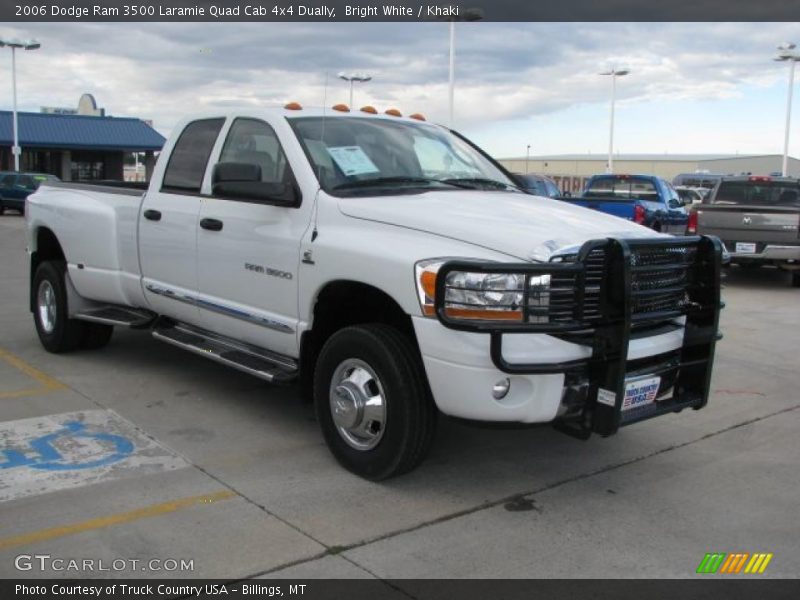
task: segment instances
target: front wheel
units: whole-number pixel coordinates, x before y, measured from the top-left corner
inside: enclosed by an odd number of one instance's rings
[[[330,450],[343,467],[362,477],[375,481],[384,479],[410,471],[422,461],[430,446],[436,421],[436,409],[431,399],[419,356],[410,340],[396,329],[385,324],[369,324],[344,328],[333,335],[321,349],[314,375],[314,393],[316,414]]]
[[[796,288],[800,288],[800,271],[793,271],[791,275],[791,286]]]

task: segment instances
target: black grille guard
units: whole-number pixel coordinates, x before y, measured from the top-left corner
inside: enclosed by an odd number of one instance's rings
[[[722,246],[718,238],[711,236],[688,236],[640,239],[602,239],[585,242],[573,263],[493,263],[470,261],[449,261],[440,267],[436,280],[435,313],[441,323],[450,329],[489,334],[491,360],[500,371],[510,374],[543,374],[564,373],[589,385],[585,405],[581,417],[580,431],[611,435],[622,425],[688,407],[699,409],[707,404],[721,306],[720,289]],[[683,343],[670,367],[677,370],[672,399],[662,402],[649,413],[633,418],[622,413],[629,342],[633,325],[662,322],[685,316]],[[447,275],[453,272],[491,273],[518,273],[526,275],[522,306],[522,320],[518,322],[467,320],[448,315],[445,305]],[[592,347],[590,358],[554,363],[518,364],[507,361],[502,353],[504,335],[540,333],[557,335],[576,332],[588,333],[585,344]],[[574,279],[574,304],[571,321],[555,323],[531,322],[528,279],[547,274],[571,275]],[[654,312],[635,312],[631,309],[637,299],[653,292],[647,289],[633,289],[634,272],[675,269],[686,269],[685,302],[674,309]],[[588,320],[583,315],[586,267],[585,262],[590,253],[599,249],[604,253],[604,277],[599,290],[599,314]],[[668,254],[684,251],[692,260],[679,264],[636,265],[635,260],[661,251]],[[615,394],[615,405],[597,402],[598,392],[602,388]]]

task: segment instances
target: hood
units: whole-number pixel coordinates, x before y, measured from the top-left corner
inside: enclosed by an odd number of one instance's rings
[[[457,240],[506,254],[524,260],[547,261],[555,251],[580,245],[588,240],[607,237],[630,238],[659,237],[658,233],[639,225],[593,210],[575,206],[563,201],[517,193],[484,191],[433,191],[414,195],[338,198],[340,211],[347,216],[403,227]]]

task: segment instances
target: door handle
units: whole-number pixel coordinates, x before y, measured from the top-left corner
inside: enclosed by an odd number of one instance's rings
[[[162,215],[160,211],[151,209],[143,211],[143,216],[147,219],[153,221],[159,221]]]
[[[200,227],[207,230],[214,231],[221,231],[223,228],[223,222],[217,219],[209,218],[205,218],[200,221]]]

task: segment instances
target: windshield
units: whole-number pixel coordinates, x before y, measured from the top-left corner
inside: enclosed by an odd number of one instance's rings
[[[288,119],[320,179],[320,186],[327,192],[338,196],[415,193],[431,189],[442,190],[472,189],[493,190],[515,190],[515,184],[499,169],[468,143],[442,128],[423,123],[373,118],[345,117],[326,118],[324,122],[322,117],[303,117]]]
[[[797,182],[722,181],[712,202],[719,204],[800,207],[799,193],[800,189]]]

